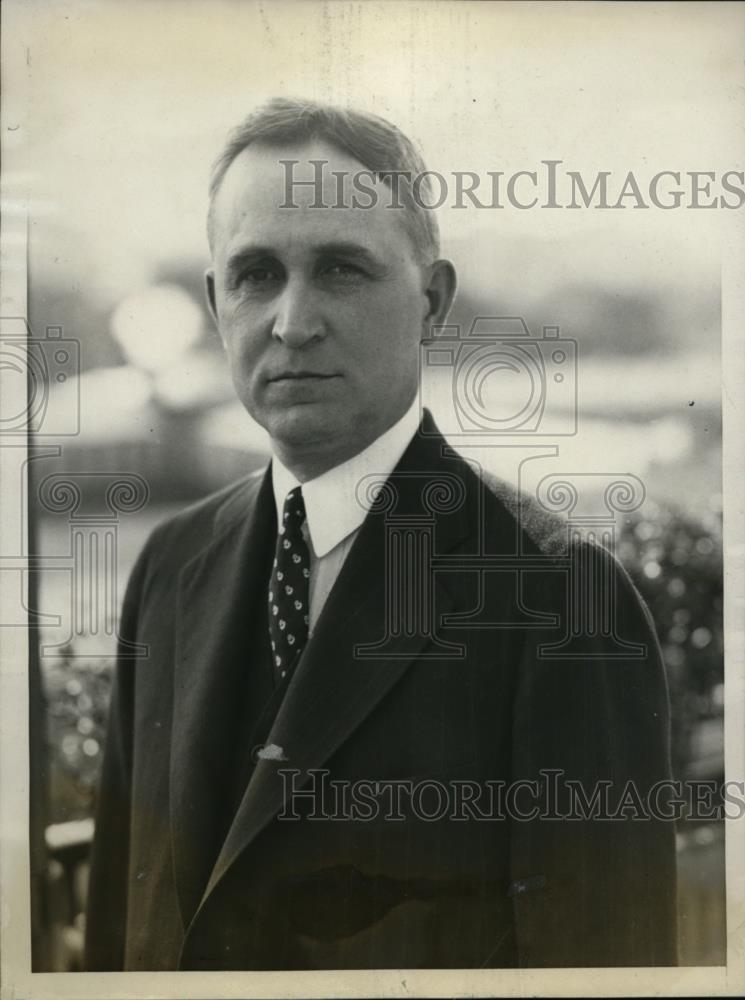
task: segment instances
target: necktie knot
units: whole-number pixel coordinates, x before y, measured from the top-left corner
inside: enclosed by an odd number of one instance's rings
[[[297,486],[287,494],[283,509],[283,522],[280,528],[280,534],[283,528],[287,531],[296,531],[300,529],[306,518],[306,514],[304,500],[301,486]]]

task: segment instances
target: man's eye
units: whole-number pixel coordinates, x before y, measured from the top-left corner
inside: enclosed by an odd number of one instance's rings
[[[277,279],[278,275],[276,270],[266,267],[255,267],[244,272],[241,276],[241,281],[253,285],[259,285],[266,284]]]
[[[361,276],[362,272],[360,268],[352,264],[344,262],[335,262],[327,266],[324,273],[328,276],[334,278],[345,278]]]

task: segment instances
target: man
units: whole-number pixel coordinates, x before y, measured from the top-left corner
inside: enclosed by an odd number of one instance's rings
[[[101,786],[89,901],[87,951],[89,969],[263,969],[627,965],[672,964],[675,960],[675,863],[672,825],[620,812],[611,820],[575,816],[565,791],[558,791],[552,818],[535,817],[534,803],[560,775],[577,783],[592,807],[599,782],[640,795],[669,776],[666,684],[650,619],[626,575],[603,549],[569,541],[565,525],[488,477],[446,445],[427,411],[418,423],[419,344],[446,320],[457,285],[453,265],[440,257],[435,217],[403,188],[392,209],[395,172],[419,176],[425,168],[408,139],[383,119],[285,99],[269,103],[236,129],[215,169],[211,191],[207,293],[241,402],[270,435],[273,456],[269,468],[193,506],[156,529],[134,568],[124,605],[120,634],[147,651],[136,659],[120,654]],[[613,627],[566,630],[602,588]],[[413,786],[459,796],[457,812],[435,818],[432,802],[406,797]],[[507,810],[486,808],[486,790],[509,789]],[[376,197],[353,198],[363,171]],[[324,800],[324,780],[334,781],[334,802]]]

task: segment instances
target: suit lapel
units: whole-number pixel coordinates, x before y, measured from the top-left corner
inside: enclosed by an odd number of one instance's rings
[[[232,771],[225,764],[234,757],[233,737],[238,703],[237,692],[245,690],[244,680],[249,661],[247,646],[251,628],[261,624],[247,621],[248,610],[266,608],[258,589],[262,586],[262,573],[256,569],[265,565],[267,545],[272,546],[276,527],[269,472],[261,479],[253,479],[237,490],[216,514],[214,533],[207,546],[185,566],[178,581],[177,625],[170,774],[170,815],[176,884],[185,926],[197,907],[228,824],[223,810],[230,799],[228,785]]]
[[[360,725],[418,657],[425,654],[432,641],[428,630],[401,631],[390,637],[377,658],[373,649],[383,639],[386,602],[390,596],[387,575],[389,553],[385,544],[390,533],[391,513],[402,519],[418,516],[421,525],[424,488],[439,476],[470,475],[461,459],[445,463],[441,454],[446,444],[440,436],[430,440],[417,435],[389,480],[397,496],[396,509],[368,515],[338,577],[277,714],[267,742],[281,749],[283,760],[261,759],[257,764],[211,876],[202,905],[244,849],[284,806],[284,785],[278,769],[289,768],[301,771],[294,787],[300,787],[309,770],[320,768]],[[471,530],[466,501],[448,515],[437,518],[434,544],[438,553],[450,552]],[[455,605],[451,595],[437,582],[436,573],[432,593],[436,622]],[[363,659],[354,653],[358,646],[373,647]]]

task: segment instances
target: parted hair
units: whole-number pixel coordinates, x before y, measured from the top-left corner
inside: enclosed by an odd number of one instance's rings
[[[229,133],[225,145],[213,164],[209,187],[208,235],[212,246],[214,200],[228,169],[237,156],[250,145],[257,144],[283,146],[320,140],[350,155],[390,187],[392,172],[402,175],[397,187],[398,201],[406,215],[406,225],[420,261],[428,265],[440,255],[439,232],[434,212],[427,207],[430,187],[425,164],[413,142],[395,125],[376,115],[313,101],[290,98],[274,98],[255,109]],[[413,198],[411,179],[419,177],[419,189],[427,194],[423,197]]]

